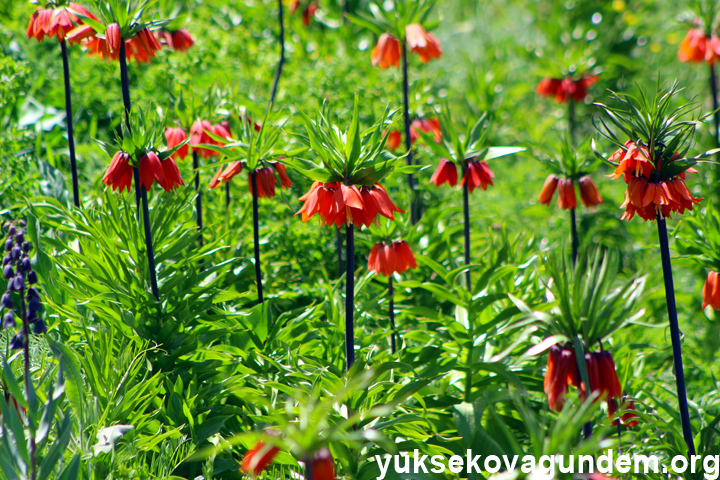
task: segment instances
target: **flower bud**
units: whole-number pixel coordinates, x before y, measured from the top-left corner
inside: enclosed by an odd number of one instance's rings
[[[32,270],[28,272],[28,276],[27,277],[28,283],[32,285],[37,283],[38,281],[37,273],[34,271]]]
[[[5,243],[5,248],[8,252],[9,251],[13,248],[13,243],[12,238],[8,238]]]
[[[3,275],[4,279],[8,279],[12,277],[14,275],[14,271],[12,265],[8,263],[8,264],[4,266],[3,273]]]
[[[18,273],[14,278],[14,286],[15,290],[23,290],[25,287],[25,279],[23,274],[22,273]]]
[[[35,313],[40,311],[42,307],[40,300],[37,298],[33,297],[29,299],[28,300],[28,308],[29,316]]]
[[[116,52],[120,50],[122,40],[121,35],[120,26],[116,23],[107,26],[105,34],[106,38],[107,47],[110,52]]]
[[[29,241],[25,241],[22,245],[22,248],[23,252],[28,253],[31,251],[32,247],[31,243]]]
[[[0,308],[4,308],[11,309],[13,308],[13,304],[11,294],[7,291],[2,297],[0,301]]]
[[[42,320],[39,320],[34,323],[33,328],[33,332],[36,334],[43,334],[47,332],[47,328],[45,324]]]
[[[21,231],[15,235],[15,242],[18,244],[16,245],[21,245],[25,240],[24,233]]]
[[[6,328],[11,328],[16,326],[15,317],[15,315],[11,312],[7,312],[4,317],[2,326]]]
[[[27,222],[25,220],[21,220],[18,222],[20,226],[24,228],[25,227],[27,226]]]
[[[16,228],[13,224],[13,226],[10,226],[9,230],[8,228],[8,235],[11,236],[15,235],[16,233]]]
[[[29,258],[27,255],[23,255],[21,259],[20,270],[24,272],[31,270],[31,263]]]
[[[18,247],[16,246],[11,248],[11,259],[13,260],[17,260],[20,258],[21,254],[21,249]]]
[[[10,343],[10,348],[11,350],[15,350],[22,349],[24,345],[24,338],[22,332],[20,332],[15,336],[14,336]]]
[[[40,297],[39,294],[36,288],[34,287],[30,287],[26,295],[26,299],[29,300],[32,298],[37,298],[39,301]]]
[[[8,264],[11,260],[11,257],[8,255],[7,255],[3,258],[2,265],[3,267]]]

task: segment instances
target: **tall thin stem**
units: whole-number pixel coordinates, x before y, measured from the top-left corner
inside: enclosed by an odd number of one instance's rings
[[[21,316],[23,325],[23,343],[24,365],[25,389],[26,398],[29,402],[30,396],[30,383],[32,380],[30,374],[30,357],[29,346],[30,340],[29,325],[26,307],[25,288],[20,289]],[[37,472],[36,463],[36,454],[35,433],[32,428],[34,423],[30,422],[31,429],[29,437],[30,457],[31,464],[30,479],[35,480]]]
[[[568,99],[568,132],[571,146],[575,146],[575,131],[576,127],[575,112],[575,103],[571,95]]]
[[[570,209],[571,227],[572,254],[572,260],[573,268],[576,264],[579,244],[577,232],[576,219],[576,213],[575,208]]]
[[[688,447],[690,455],[695,455],[695,450],[690,420],[684,374],[682,355],[681,338],[675,300],[673,279],[666,223],[665,218],[658,212],[657,217],[658,231],[661,254],[666,296],[666,302],[668,311],[673,354],[673,358],[682,429],[684,438]]]
[[[199,160],[197,152],[194,151],[192,155],[193,157],[193,168],[195,175],[194,181],[196,193],[196,217],[199,240],[200,246],[203,246],[203,237],[202,232],[203,226],[202,203],[202,193],[200,187],[200,183]]]
[[[260,303],[264,302],[260,261],[259,229],[258,202],[257,175],[257,169],[251,173],[252,196],[253,218],[254,251],[256,280],[258,295],[258,300]]]
[[[589,377],[587,369],[587,363],[585,357],[585,347],[579,338],[575,337],[573,340],[573,345],[575,353],[576,365],[580,379],[586,386],[585,392],[592,392],[592,386],[589,380]],[[583,435],[586,439],[592,437],[592,422],[588,421],[583,426]]]
[[[158,289],[152,237],[146,187],[140,183],[139,167],[135,166],[133,169],[137,210],[137,217],[139,222],[141,207],[143,212],[143,220],[145,239],[152,293],[159,301],[159,289]],[[131,105],[129,89],[129,84],[127,68],[125,42],[121,40],[119,56],[121,79],[121,84],[125,114],[127,129],[131,132],[130,115]]]
[[[141,199],[143,214],[143,220],[145,239],[149,269],[150,273],[151,287],[153,295],[159,300],[159,291],[157,282],[155,261],[151,227],[148,201],[147,196],[147,192],[144,185],[140,189]],[[140,171],[136,167],[134,170]]]
[[[471,249],[470,238],[470,225],[469,202],[469,195],[468,184],[466,181],[463,187],[463,203],[464,225],[464,258],[466,267],[470,265],[470,253]],[[466,287],[469,293],[472,289],[471,282],[471,274],[468,268],[465,273]],[[465,161],[463,172],[464,176],[468,167]]]
[[[283,14],[283,5],[282,0],[278,0],[278,12],[279,32],[280,56],[273,82],[270,98],[266,108],[266,116],[274,102],[285,59],[284,25]]]
[[[313,479],[312,466],[312,459],[308,459],[305,463],[305,471],[304,480],[311,480]]]
[[[389,308],[389,316],[391,331],[391,351],[393,355],[397,352],[396,340],[396,330],[394,314],[394,293],[393,278],[391,274],[388,278],[388,286]]]
[[[715,126],[713,134],[716,147],[720,147],[720,113],[718,110],[718,91],[716,73],[714,64],[709,65],[710,74],[709,79],[714,115],[714,120]],[[720,185],[717,184],[720,182],[720,166],[715,165],[715,177],[716,193],[719,201],[720,199]],[[716,154],[716,160],[720,160],[720,154]]]
[[[62,54],[64,76],[65,98],[66,119],[68,134],[69,155],[70,157],[72,181],[73,193],[73,199],[75,207],[79,207],[80,205],[77,166],[74,140],[72,107],[71,92],[70,77],[68,53],[66,41],[64,39],[60,42]]]
[[[354,225],[351,224],[346,226],[346,277],[345,332],[346,368],[349,371],[355,361],[354,342],[354,248]]]
[[[131,103],[129,88],[129,83],[126,58],[126,49],[125,42],[121,41],[119,56],[122,95],[125,113],[126,124],[128,131],[131,131],[130,117]],[[137,219],[140,220],[141,201],[140,198],[140,188],[138,180],[139,175],[135,175],[135,194],[137,209]]]
[[[342,249],[343,246],[342,235],[340,227],[336,227],[336,246],[338,265],[338,276],[342,276],[343,272]]]
[[[407,153],[407,165],[413,166],[413,157],[411,137],[411,125],[409,99],[409,85],[407,55],[407,42],[402,40],[402,61],[403,83],[403,111],[404,119],[405,141]],[[407,180],[411,196],[411,220],[412,224],[416,224],[419,220],[420,212],[419,200],[416,192],[414,174],[411,172],[407,174]]]
[[[225,200],[226,212],[229,211],[230,204],[231,200],[230,191],[230,182],[226,182],[228,183],[225,183]]]

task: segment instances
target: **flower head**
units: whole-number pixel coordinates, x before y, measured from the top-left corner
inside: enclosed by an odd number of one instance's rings
[[[561,411],[570,385],[578,386],[578,376],[575,356],[575,352],[570,348],[563,348],[557,345],[553,345],[549,350],[547,368],[544,380],[544,391],[548,397],[548,403],[550,409],[557,412]]]
[[[440,42],[431,34],[425,31],[421,25],[417,24],[411,24],[406,26],[406,35],[408,44],[412,52],[418,54],[418,55],[423,63],[428,63],[431,59],[440,58],[443,52],[440,46]]]
[[[112,23],[106,27],[105,36],[108,50],[113,53],[119,53],[120,47],[122,40],[120,26],[116,23]]]
[[[458,178],[457,168],[454,162],[452,162],[446,159],[442,159],[439,165],[430,180],[431,183],[437,186],[441,186],[442,184],[447,183],[451,186],[456,187]]]
[[[574,184],[573,180],[569,179],[560,179],[558,183],[558,200],[557,204],[559,208],[567,210],[576,208],[577,202]]]
[[[304,222],[308,221],[314,214],[319,214],[322,220],[329,226],[334,224],[339,227],[345,224],[364,225],[368,228],[379,214],[393,220],[395,212],[405,213],[393,204],[384,188],[379,184],[361,187],[344,185],[339,182],[332,182],[326,183],[314,182],[309,192],[299,199],[304,202],[302,207],[295,215],[301,214]]]
[[[588,88],[598,80],[597,76],[589,75],[583,75],[580,79],[576,80],[569,76],[561,79],[553,78],[545,78],[540,81],[536,88],[536,93],[544,97],[554,97],[558,103],[565,102],[572,98],[574,102],[580,102],[584,100],[587,95]]]
[[[122,194],[123,189],[130,190],[133,178],[133,168],[129,162],[130,157],[126,152],[118,151],[113,157],[110,165],[106,173],[103,178],[103,184],[111,187],[114,192],[118,188]]]
[[[590,177],[586,176],[582,176],[578,181],[580,192],[581,199],[586,207],[591,207],[596,206],[602,203],[602,199],[596,186]]]
[[[467,182],[470,193],[472,193],[477,186],[483,190],[487,190],[488,186],[493,186],[493,181],[492,180],[495,176],[485,161],[476,161],[468,159],[465,171],[460,184],[464,186]]]
[[[312,480],[335,480],[335,476],[334,461],[328,448],[322,448],[313,456],[312,463]]]
[[[389,34],[383,33],[379,38],[377,43],[372,52],[372,66],[378,66],[383,69],[386,69],[392,66],[398,67],[401,51],[399,42],[396,38]]]
[[[94,16],[83,7],[74,3],[70,3],[67,7],[63,6],[52,8],[39,8],[32,15],[26,30],[26,34],[28,38],[35,38],[39,41],[43,41],[46,36],[50,37],[54,36],[60,41],[64,40],[67,35],[78,25],[82,25],[82,21],[75,15],[69,12],[68,8],[89,17],[94,18]]]
[[[275,197],[275,188],[277,181],[272,169],[268,167],[263,167],[256,170],[256,181],[258,193],[257,194],[258,198],[267,197]],[[248,175],[249,187],[251,194],[253,194],[252,179],[252,171]]]
[[[714,271],[710,271],[707,276],[703,289],[702,296],[703,294],[703,309],[709,305],[714,309],[720,309],[720,274]]]
[[[421,137],[415,130],[419,130],[428,133],[432,133],[434,136],[434,140],[439,143],[442,139],[442,132],[439,120],[437,119],[417,119],[412,121],[410,133],[411,142],[413,143]]]
[[[698,29],[690,29],[681,44],[678,53],[678,58],[683,62],[699,63],[704,61],[711,65],[715,63],[720,57],[720,38],[713,36],[706,36],[702,30]]]
[[[248,473],[252,475],[257,475],[264,471],[279,451],[279,448],[275,446],[265,444],[264,442],[260,441],[250,450],[245,455],[241,465],[241,469],[244,473]]]
[[[391,130],[388,135],[386,146],[391,150],[395,150],[401,145],[402,139],[401,133],[397,130]]]
[[[275,170],[280,178],[281,188],[289,188],[292,184],[292,182],[288,176],[286,172],[286,168],[282,163],[276,162],[270,162],[271,165]]]
[[[406,241],[394,241],[390,246],[382,242],[376,243],[371,250],[368,259],[368,266],[369,270],[385,276],[389,276],[395,273],[403,273],[409,269],[418,267],[411,249]]]
[[[550,204],[558,186],[559,178],[555,175],[550,174],[547,178],[541,191],[538,199],[541,204],[548,205]]]
[[[155,35],[161,45],[163,45],[175,51],[185,52],[196,43],[190,33],[185,28],[173,31],[168,31],[163,29],[155,31]]]
[[[183,142],[187,139],[187,135],[183,129],[179,127],[175,128],[166,128],[165,131],[166,142],[168,148],[173,148]],[[178,160],[184,159],[188,156],[189,148],[187,144],[179,148],[172,156],[173,159]]]
[[[198,145],[207,144],[215,144],[214,140],[209,136],[207,132],[213,132],[213,126],[208,120],[196,120],[191,127],[190,132],[190,144],[193,148],[193,151],[206,158],[216,155],[215,151],[206,148],[198,147]]]

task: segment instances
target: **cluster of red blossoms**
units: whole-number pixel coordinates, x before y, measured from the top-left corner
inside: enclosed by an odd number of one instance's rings
[[[279,447],[267,445],[261,441],[245,454],[240,468],[244,473],[256,476],[265,470],[270,464],[279,451]],[[335,480],[335,471],[333,458],[328,448],[324,448],[316,452],[311,461],[312,478],[307,480]]]
[[[598,76],[584,75],[580,80],[573,80],[572,77],[566,77],[562,79],[548,78],[541,80],[537,86],[536,91],[539,95],[546,97],[554,97],[556,101],[560,103],[572,98],[574,102],[580,102],[584,100],[587,95],[587,91],[590,86],[598,81]]]
[[[703,293],[703,310],[709,305],[714,309],[720,309],[720,273],[713,271],[709,272],[704,285],[702,295]]]
[[[466,182],[471,193],[478,187],[484,190],[493,185],[492,180],[495,176],[485,161],[477,161],[472,159],[468,159],[466,169],[461,181],[461,186],[464,186]],[[453,187],[457,185],[458,174],[455,163],[446,159],[442,159],[438,167],[431,178],[430,182],[437,186],[447,183]]]
[[[94,28],[83,24],[69,32],[67,37],[71,44],[80,44],[88,51],[89,55],[97,55],[104,59],[118,60],[122,40],[119,26],[114,23],[106,27],[105,38],[97,37]],[[138,63],[148,62],[155,56],[155,52],[161,50],[161,45],[153,33],[147,28],[143,28],[130,39],[124,39],[127,59],[135,59]],[[87,15],[97,20],[91,13]]]
[[[562,410],[570,385],[581,388],[580,398],[585,398],[587,391],[585,384],[581,381],[576,362],[575,351],[568,346],[561,347],[554,344],[549,350],[547,369],[544,379],[544,390],[547,396],[550,409],[557,412]],[[612,355],[607,351],[585,353],[588,377],[591,387],[591,391],[599,393],[598,399],[604,399],[608,401],[609,416],[611,420],[613,415],[617,409],[616,399],[622,397],[622,390],[616,372]],[[637,416],[629,411],[622,419],[624,424],[630,426],[636,426],[638,421],[630,419]],[[633,402],[627,402],[622,406],[626,409],[634,409]]]
[[[155,36],[161,44],[175,51],[184,52],[186,51],[195,44],[194,40],[188,31],[184,28],[176,31],[159,30],[155,31]]]
[[[704,61],[711,65],[720,59],[720,38],[713,36],[709,37],[705,35],[702,30],[696,29],[690,29],[681,44],[678,54],[680,61],[684,62],[699,63]]]
[[[144,186],[146,190],[150,190],[155,181],[163,188],[168,191],[184,184],[176,164],[172,158],[161,160],[155,152],[149,152],[140,158],[139,163],[140,184]],[[133,168],[129,162],[130,158],[128,153],[120,151],[115,154],[107,171],[103,178],[103,184],[111,187],[114,192],[117,188],[121,192],[125,189],[130,190],[133,178]]]
[[[368,228],[379,214],[390,219],[394,219],[394,212],[405,213],[392,202],[384,188],[379,183],[372,186],[350,186],[337,182],[324,183],[316,181],[311,187],[310,191],[299,199],[304,202],[302,207],[295,215],[302,214],[302,221],[307,222],[314,214],[319,214],[322,220],[329,226],[335,224],[338,228],[344,224],[364,225]]]
[[[442,139],[442,132],[439,120],[435,119],[426,119],[416,119],[412,121],[410,133],[411,144],[414,144],[420,137],[418,130],[427,133],[432,133],[435,141],[439,143]],[[401,145],[402,139],[401,133],[397,130],[393,130],[388,134],[387,145],[391,150],[396,150]]]
[[[318,1],[311,1],[302,11],[302,20],[305,27],[309,26],[311,19],[314,19],[315,13],[319,7]],[[289,10],[292,15],[299,11],[302,5],[300,0],[294,0],[290,5]]]
[[[412,251],[406,241],[394,241],[390,246],[383,242],[379,242],[374,245],[369,255],[368,266],[369,270],[381,275],[388,276],[398,273],[403,273],[409,269],[413,269],[417,267],[416,261]]]
[[[551,202],[556,190],[558,190],[558,207],[566,210],[576,208],[577,204],[574,183],[573,179],[561,179],[556,176],[551,174],[547,178],[539,196],[539,202],[548,206]],[[602,203],[602,199],[596,186],[590,177],[584,175],[578,181],[581,199],[585,206],[592,207]]]
[[[74,29],[76,25],[82,25],[82,21],[75,15],[69,12],[67,8],[92,18],[92,14],[83,7],[75,3],[69,3],[68,7],[50,8],[39,8],[32,15],[26,31],[27,38],[35,38],[39,41],[43,41],[46,36],[49,37],[55,36],[60,42]]]
[[[626,209],[621,219],[630,220],[636,213],[645,220],[654,220],[659,212],[665,217],[670,218],[671,212],[683,213],[687,210],[692,210],[694,204],[698,203],[703,199],[693,197],[684,182],[685,172],[680,173],[677,177],[662,180],[655,178],[655,167],[652,162],[647,148],[632,141],[628,140],[625,144],[626,149],[618,149],[610,158],[610,162],[620,162],[611,178],[616,179],[622,175],[628,186],[625,193],[625,200],[621,207]],[[687,169],[688,172],[695,173],[695,169]]]
[[[425,31],[421,25],[417,24],[406,25],[405,32],[408,44],[412,52],[417,54],[423,63],[428,63],[431,59],[440,58],[443,52],[440,46],[438,39],[431,34]],[[393,66],[398,67],[401,54],[401,47],[397,38],[390,34],[384,32],[379,38],[377,43],[372,52],[372,65],[385,69]]]

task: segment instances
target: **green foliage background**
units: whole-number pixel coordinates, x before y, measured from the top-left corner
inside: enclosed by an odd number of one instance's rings
[[[49,333],[33,342],[33,367],[40,397],[44,399],[60,363],[67,372],[64,405],[74,424],[67,454],[81,453],[80,478],[239,478],[238,461],[264,426],[281,424],[286,400],[305,390],[329,397],[344,383],[343,282],[338,280],[334,230],[293,217],[310,182],[293,175],[294,185],[277,198],[261,201],[262,271],[270,307],[257,306],[252,258],[251,198],[242,174],[233,181],[231,210],[226,213],[221,193],[205,190],[207,244],[200,249],[195,243],[190,162],[179,165],[188,187],[169,194],[153,191],[151,204],[162,300],[158,306],[149,295],[143,238],[135,225],[132,195],[106,192],[100,181],[109,159],[94,140],[111,141],[120,126],[122,111],[118,66],[71,48],[74,121],[84,209],[70,212],[69,173],[60,51],[54,40],[38,43],[23,36],[33,5],[6,1],[0,7],[0,211],[5,218],[28,218],[33,230]],[[537,196],[546,176],[533,145],[558,143],[565,131],[566,107],[535,95],[537,81],[571,67],[598,69],[600,81],[577,111],[580,138],[594,137],[592,100],[604,101],[606,88],[629,91],[675,80],[686,87],[679,102],[707,98],[707,65],[679,64],[676,50],[688,27],[676,21],[686,7],[665,1],[485,1],[442,0],[434,16],[445,55],[425,66],[411,56],[411,112],[418,116],[435,117],[434,109],[447,100],[456,118],[488,112],[492,122],[490,144],[528,146],[526,153],[491,161],[496,186],[471,195],[474,297],[470,298],[450,272],[462,264],[461,192],[428,184],[438,160],[422,145],[418,150],[424,219],[408,236],[421,267],[402,276],[396,289],[397,319],[403,347],[396,357],[390,355],[385,280],[367,273],[366,256],[374,240],[367,234],[358,235],[356,323],[360,360],[381,370],[369,389],[350,392],[346,402],[360,413],[386,402],[394,407],[372,424],[392,445],[366,440],[333,442],[331,449],[343,478],[370,479],[378,475],[373,456],[393,448],[449,455],[472,447],[478,454],[595,451],[614,431],[599,411],[550,413],[542,389],[545,357],[525,354],[545,337],[544,329],[517,327],[525,310],[549,310],[543,256],[570,243],[567,212],[538,204]],[[655,224],[619,221],[625,184],[602,178],[610,172],[605,166],[593,175],[605,202],[595,210],[579,209],[581,252],[599,247],[619,252],[620,280],[647,274],[641,324],[628,325],[609,339],[624,392],[636,398],[642,426],[623,435],[623,448],[635,453],[683,452]],[[205,117],[219,123],[231,105],[247,107],[255,119],[262,117],[277,59],[275,2],[205,0],[192,2],[187,25],[197,44],[185,55],[163,50],[150,65],[129,65],[132,103],[172,117],[171,95],[210,95]],[[328,99],[342,126],[349,120],[354,96],[359,94],[364,125],[370,125],[388,106],[401,107],[400,70],[378,70],[369,64],[374,35],[342,21],[340,4],[321,0],[317,18],[307,27],[286,9],[287,59],[275,105],[288,120],[286,142],[303,129],[297,113]],[[672,252],[693,427],[705,453],[718,453],[717,433],[720,319],[701,309],[701,291],[706,272],[685,249]],[[693,192],[706,198],[700,207],[718,201],[717,166],[704,163],[688,182]],[[109,454],[93,452],[99,430],[118,425],[134,425]],[[220,439],[234,438],[236,445],[205,461],[182,461]],[[400,208],[409,208],[403,175],[394,175],[385,185]],[[590,415],[599,426],[596,443],[579,444],[579,426]],[[278,478],[299,467],[293,457],[281,454],[267,478]],[[709,123],[700,130],[695,152],[712,148]],[[673,218],[671,234],[693,236],[696,227]],[[216,168],[208,162],[201,171],[206,185]],[[369,6],[361,0],[350,7],[364,12]],[[473,372],[471,394],[465,386],[468,371]]]

